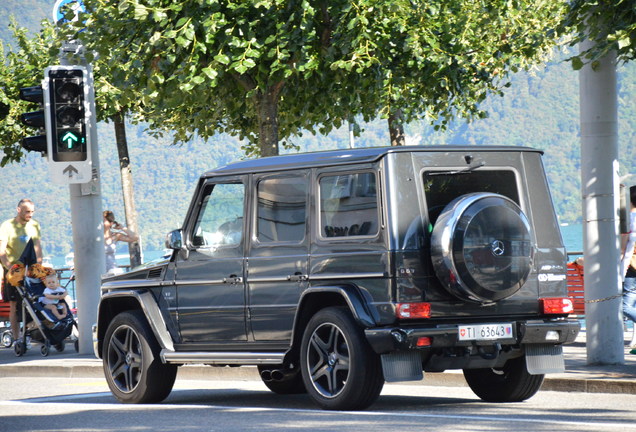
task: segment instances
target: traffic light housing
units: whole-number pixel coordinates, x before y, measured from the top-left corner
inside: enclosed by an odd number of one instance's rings
[[[50,162],[75,162],[90,161],[90,111],[88,97],[87,69],[81,66],[52,66],[45,69],[45,98],[47,141]]]
[[[45,154],[47,151],[47,137],[45,133],[45,127],[44,94],[43,87],[40,85],[20,89],[19,94],[20,99],[31,102],[38,103],[42,109],[21,114],[20,119],[23,124],[30,127],[38,128],[41,134],[34,136],[26,137],[21,140],[21,146],[28,151],[37,151]]]

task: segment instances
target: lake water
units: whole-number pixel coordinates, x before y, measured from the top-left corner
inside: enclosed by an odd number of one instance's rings
[[[564,243],[568,252],[579,252],[583,250],[583,245],[582,224],[572,224],[560,227]],[[160,258],[164,253],[164,251],[144,251],[143,262],[148,262]],[[65,257],[51,257],[51,262],[55,268],[62,268],[67,267]],[[121,251],[118,251],[117,260],[120,265],[127,265],[129,261],[126,249]]]
[[[565,245],[568,252],[579,252],[583,251],[583,243],[582,224],[572,224],[564,226],[560,226],[563,240]]]

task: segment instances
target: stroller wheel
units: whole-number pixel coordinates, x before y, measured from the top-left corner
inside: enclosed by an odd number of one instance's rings
[[[49,355],[50,347],[50,345],[48,341],[46,341],[45,344],[43,344],[40,350],[41,351],[41,355],[46,357],[47,356]]]
[[[14,341],[12,335],[11,330],[5,330],[2,334],[1,338],[2,342],[2,346],[6,348],[10,348]]]
[[[79,352],[79,341],[76,339],[74,342],[74,348],[76,352]]]
[[[54,345],[54,348],[59,352],[63,352],[65,348],[65,343],[66,342],[62,341],[61,342]]]
[[[22,341],[18,340],[14,342],[14,351],[16,356],[21,357],[26,351],[26,346]]]

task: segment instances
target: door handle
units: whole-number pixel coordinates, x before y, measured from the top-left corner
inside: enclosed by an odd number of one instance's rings
[[[224,284],[225,283],[234,284],[242,283],[243,282],[243,278],[239,276],[233,274],[223,279]]]
[[[287,278],[288,281],[292,281],[297,282],[304,281],[308,279],[308,275],[302,274],[302,272],[296,272],[292,275],[288,275]]]

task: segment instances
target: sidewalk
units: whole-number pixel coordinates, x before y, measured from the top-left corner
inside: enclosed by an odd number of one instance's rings
[[[581,331],[575,343],[564,346],[566,370],[563,374],[548,374],[541,389],[546,390],[573,392],[636,394],[636,355],[629,353],[629,348],[625,348],[625,363],[621,365],[587,365],[585,332]],[[0,378],[12,376],[45,377],[82,377],[103,378],[102,362],[91,355],[82,355],[75,353],[72,344],[67,344],[65,352],[59,353],[52,348],[48,357],[41,356],[38,343],[34,345],[22,358],[15,356],[13,349],[0,348]],[[179,368],[178,379],[260,380],[256,367],[213,367],[201,365],[189,365]],[[443,373],[425,373],[424,380],[417,383],[426,385],[462,386],[466,385],[461,371],[450,371]]]

